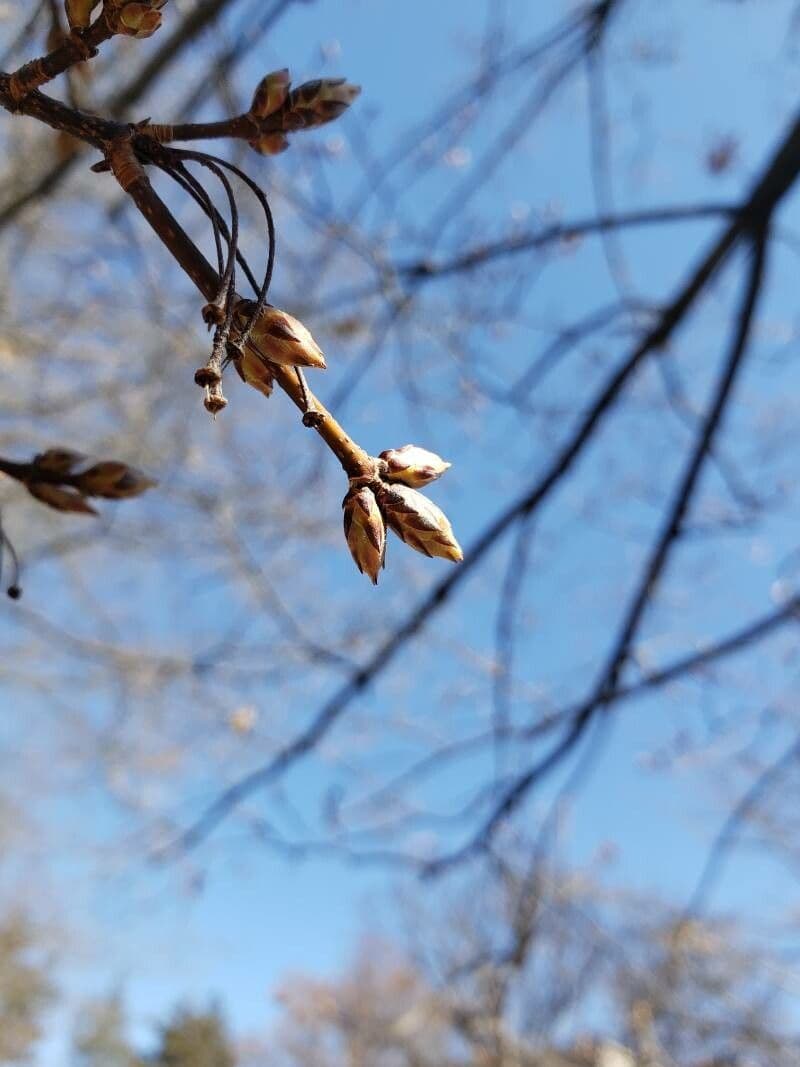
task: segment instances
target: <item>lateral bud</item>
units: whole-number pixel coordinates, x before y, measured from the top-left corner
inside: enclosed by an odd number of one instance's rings
[[[71,30],[81,30],[89,27],[94,9],[98,7],[102,0],[65,0],[65,9],[68,23]]]
[[[257,136],[249,140],[250,146],[261,155],[276,155],[285,151],[289,146],[289,139],[282,133],[276,133],[272,132]]]
[[[291,83],[289,70],[285,68],[267,74],[258,85],[254,93],[249,114],[255,119],[264,119],[279,109],[284,103],[287,97]]]
[[[283,366],[311,367],[325,369],[326,365],[324,355],[308,329],[297,319],[282,310],[268,306],[263,308],[252,328],[246,347],[252,345],[269,362]],[[247,302],[242,302],[237,309],[237,326],[244,331],[249,316]]]
[[[120,5],[117,0],[110,5],[114,15],[112,24],[116,32],[139,39],[143,39],[151,36],[160,28],[162,20],[161,9],[165,6],[166,0],[134,0]]]
[[[381,452],[379,457],[387,465],[382,477],[391,482],[398,482],[413,488],[420,488],[439,478],[452,465],[436,454],[418,446],[408,444],[396,449],[389,449]]]

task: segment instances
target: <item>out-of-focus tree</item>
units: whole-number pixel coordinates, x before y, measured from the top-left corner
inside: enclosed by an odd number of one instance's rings
[[[170,1020],[162,1027],[158,1048],[152,1061],[159,1067],[235,1067],[236,1057],[225,1023],[219,1008],[213,1006],[205,1010],[182,1008],[177,1009]]]
[[[756,1064],[800,1065],[800,1034],[792,1021],[784,986],[789,970],[742,939],[732,923],[701,922],[676,913],[662,902],[610,888],[600,874],[575,873],[550,865],[495,862],[492,874],[463,882],[451,897],[434,908],[412,904],[404,942],[392,944],[367,936],[347,973],[330,980],[298,975],[277,991],[283,1019],[260,1053],[251,1053],[253,1067],[274,1063],[287,1067],[582,1067],[743,1067]]]
[[[83,1006],[76,1024],[73,1040],[73,1055],[75,1067],[143,1067],[144,1060],[138,1056],[132,1047],[127,1035],[124,1001],[120,992]]]
[[[55,997],[55,987],[51,974],[52,961],[39,929],[24,913],[14,912],[0,919],[0,1062],[11,1064],[30,1062],[39,1039],[44,1032],[45,1016]]]
[[[390,944],[377,938],[367,938],[360,947],[350,972],[337,981],[316,980],[309,976],[289,977],[276,995],[286,1019],[271,1048],[274,1056],[279,1046],[285,1063],[304,1067],[313,1063],[323,1067],[368,1067],[390,1067],[400,1061],[413,1067],[446,1067],[451,1061],[452,1030],[446,1018],[442,1017],[432,990],[425,977]]]

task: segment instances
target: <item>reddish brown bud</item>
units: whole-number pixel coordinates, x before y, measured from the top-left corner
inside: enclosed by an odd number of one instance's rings
[[[236,361],[234,365],[241,379],[267,397],[271,396],[273,389],[274,377],[268,365],[249,343],[241,359]]]
[[[289,94],[283,109],[282,128],[286,131],[311,128],[325,124],[337,118],[347,109],[360,93],[361,88],[342,79],[319,79],[305,83]]]
[[[160,26],[162,20],[161,9],[167,0],[134,0],[133,2],[126,3],[118,9],[115,24],[115,28],[118,33],[141,39],[147,38],[156,32]]]
[[[210,365],[205,365],[197,370],[194,375],[194,380],[197,385],[202,388],[220,384],[222,380],[221,372],[215,367]]]
[[[91,466],[78,477],[76,484],[79,491],[85,495],[113,499],[121,499],[135,497],[158,484],[137,469],[119,461],[102,461]]]
[[[385,523],[373,491],[366,487],[351,489],[343,500],[344,518],[344,531],[348,546],[359,571],[368,575],[374,584],[377,584],[379,573],[385,562],[386,538]]]
[[[220,304],[213,302],[209,302],[203,306],[201,313],[203,320],[209,327],[214,325],[218,326],[224,324],[226,317],[225,307]]]
[[[402,483],[413,488],[420,488],[439,478],[451,465],[436,454],[415,445],[408,444],[397,449],[389,449],[380,453],[380,458],[386,462],[386,471],[383,476],[389,481]]]
[[[33,463],[42,470],[54,473],[68,474],[86,462],[87,458],[84,454],[62,448],[52,448],[34,456]]]
[[[53,509],[63,512],[83,514],[96,514],[95,510],[85,499],[79,491],[62,486],[41,482],[25,483],[28,491],[33,497]]]
[[[249,114],[256,119],[263,119],[270,115],[282,106],[287,97],[291,83],[289,69],[282,69],[268,74],[264,77],[255,90]]]
[[[78,30],[85,29],[90,25],[93,11],[100,4],[101,0],[65,0],[65,7],[67,18],[70,28]]]
[[[269,133],[252,138],[249,142],[250,146],[256,151],[263,155],[277,155],[288,149],[289,145],[288,138],[282,133]]]
[[[453,533],[451,524],[442,511],[425,496],[413,489],[402,485],[386,486],[380,494],[379,502],[388,525],[406,544],[426,555],[440,557],[459,563],[463,558],[463,553]]]
[[[324,369],[326,365],[323,353],[306,327],[297,319],[285,312],[273,307],[265,307],[261,312],[251,332],[248,347],[252,345],[260,355],[269,362],[284,366],[314,367]],[[237,324],[242,330],[247,320],[246,308],[237,308]]]

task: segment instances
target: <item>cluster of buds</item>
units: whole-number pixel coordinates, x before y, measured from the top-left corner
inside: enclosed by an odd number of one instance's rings
[[[58,511],[88,514],[97,514],[87,498],[123,499],[138,496],[158,483],[135,468],[123,462],[108,460],[94,461],[82,454],[67,449],[53,448],[36,455],[30,464],[20,465],[18,478],[34,498]]]
[[[90,26],[95,10],[102,5],[105,18],[109,27],[116,33],[137,38],[147,38],[158,30],[162,21],[161,9],[166,5],[166,0],[65,0],[65,7],[68,23],[71,30],[76,31],[85,30]]]
[[[276,365],[325,369],[326,362],[322,351],[307,328],[297,319],[286,312],[268,305],[263,308],[245,336],[252,309],[251,302],[241,300],[235,310],[230,350],[234,365],[241,379],[266,396],[271,396],[274,378],[271,366]],[[207,388],[214,384],[207,379],[208,367],[200,369],[195,376],[196,383]]]
[[[140,39],[150,37],[160,28],[162,20],[162,9],[168,0],[104,0],[104,11],[109,24],[116,33]]]
[[[297,89],[290,91],[291,80],[287,68],[267,75],[259,84],[254,95],[248,117],[256,132],[249,142],[254,149],[264,155],[278,154],[288,147],[287,133],[320,126],[336,119],[348,108],[360,93],[360,87],[342,79],[318,79],[300,85]]]
[[[459,563],[463,558],[463,553],[445,513],[417,489],[439,478],[451,465],[434,453],[414,445],[406,445],[401,448],[384,451],[374,463],[374,476],[351,478],[350,488],[343,501],[345,537],[352,556],[360,571],[377,584],[380,571],[385,565],[387,527],[409,546],[429,557],[438,557]]]

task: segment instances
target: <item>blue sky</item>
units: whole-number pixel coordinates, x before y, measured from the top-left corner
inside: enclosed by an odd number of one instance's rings
[[[149,1041],[152,1025],[175,1001],[220,998],[237,1033],[264,1029],[271,1016],[270,990],[289,971],[327,972],[342,964],[391,883],[393,872],[318,859],[292,864],[262,849],[236,824],[223,828],[194,864],[165,870],[119,858],[117,842],[127,840],[127,819],[100,788],[82,781],[39,813],[61,838],[36,876],[76,931],[58,972],[66,996],[41,1055],[41,1067],[65,1064],[70,1017],[83,998],[123,986],[137,1040]],[[707,2],[692,4],[631,2],[630,22],[611,40],[609,92],[617,208],[738,198],[787,123],[794,100],[798,59],[787,32],[792,4]],[[531,618],[519,651],[520,671],[531,686],[546,678],[560,698],[576,696],[608,642],[625,575],[634,575],[658,512],[642,489],[660,492],[674,480],[687,438],[654,422],[655,378],[644,378],[633,405],[558,495],[534,544],[534,568],[524,580]],[[681,901],[688,897],[715,831],[743,780],[704,782],[687,755],[670,774],[653,772],[651,754],[670,746],[682,722],[699,752],[703,743],[702,712],[731,716],[754,699],[791,707],[792,679],[772,674],[772,660],[758,649],[708,693],[692,685],[623,708],[564,832],[564,854],[581,863],[611,840],[619,851],[612,878]],[[357,117],[312,138],[367,136],[377,157],[463,78],[486,25],[486,3],[321,0],[295,5],[234,81],[243,96],[266,70],[287,65],[299,80],[321,73],[342,74],[364,86]],[[455,463],[433,495],[447,510],[466,546],[519,480],[540,469],[565,426],[558,418],[545,434],[507,410],[456,421],[385,398],[404,366],[403,337],[394,340],[374,372],[375,389],[347,406],[359,439],[372,451],[419,436]],[[769,609],[778,560],[793,547],[794,514],[785,507],[757,531],[730,537],[722,553],[698,540],[675,563],[665,600],[647,624],[645,639],[657,660]],[[489,185],[473,198],[460,224],[444,232],[441,248],[448,251],[556,209],[570,219],[595,210],[588,167],[585,78],[576,77]],[[430,649],[408,650],[357,708],[366,731],[376,733],[389,701],[440,717],[440,728],[485,719],[489,691],[484,677],[452,650],[462,641],[478,649],[491,648],[496,593],[509,545],[502,544],[459,601],[437,620]],[[779,247],[771,265],[770,288],[755,346],[762,359],[743,387],[748,401],[734,418],[729,448],[742,461],[750,460],[756,415],[798,387],[790,356],[797,322],[793,254]],[[714,222],[626,234],[623,244],[643,296],[664,299],[716,230]],[[406,230],[388,249],[408,255],[428,250],[425,224],[467,176],[502,115],[465,134],[463,167],[437,163],[421,182],[392,189]],[[552,263],[523,306],[531,320],[579,313],[614,298],[599,245]],[[426,570],[392,562],[377,592],[355,583],[349,561],[338,545],[321,556],[321,579],[330,599],[396,617],[444,566],[436,561]],[[701,391],[721,353],[725,313],[738,291],[734,264],[675,344],[675,356]],[[776,915],[791,897],[792,879],[757,859],[740,859],[714,898],[720,905],[748,909],[757,890],[763,912]],[[175,578],[168,606],[149,624],[170,637],[177,616],[197,634],[212,635],[230,622],[212,596],[199,593],[190,568]],[[482,338],[489,377],[527,364],[532,333],[517,325],[506,335]],[[524,41],[569,9],[563,2],[508,0],[502,6],[515,37]],[[560,376],[544,400],[567,412],[574,396],[600,380],[589,359]],[[291,787],[309,811],[337,774],[314,760],[292,774]],[[349,151],[325,167],[334,200],[347,205],[364,181]],[[702,165],[708,146],[724,134],[737,138],[740,147],[731,174],[712,178]],[[473,769],[466,763],[432,782],[425,795],[435,805],[461,794]],[[218,788],[200,769],[181,798],[180,817],[188,820]],[[178,77],[158,92],[158,119],[166,119],[186,88]],[[14,694],[17,721],[47,722],[35,697]],[[609,470],[635,489],[610,509],[602,491]],[[450,289],[432,286],[423,314],[446,315]],[[173,582],[172,562],[152,562],[141,586]],[[387,772],[396,765],[404,742],[395,738],[374,757]],[[301,684],[280,698],[293,715],[309,707]],[[709,598],[686,599],[699,577],[715,574]],[[131,619],[142,593],[129,570],[118,580],[131,596]],[[270,707],[270,696],[254,680],[241,695]],[[346,369],[333,366],[319,392],[328,396]],[[279,260],[275,283],[286,305],[300,296],[287,291]],[[372,232],[385,222],[385,207],[363,215]],[[440,373],[434,361],[419,376],[434,389]],[[31,578],[30,600],[47,584],[45,571]],[[731,751],[748,740],[732,727],[725,740]],[[413,359],[435,359],[417,334]],[[711,479],[703,504],[710,509],[721,492]],[[478,307],[491,278],[469,291]],[[109,852],[115,866],[82,859]],[[782,221],[791,226],[798,206],[790,201]],[[267,181],[282,159],[262,165]],[[515,465],[504,455],[513,436]],[[332,684],[315,681],[314,698]]]

